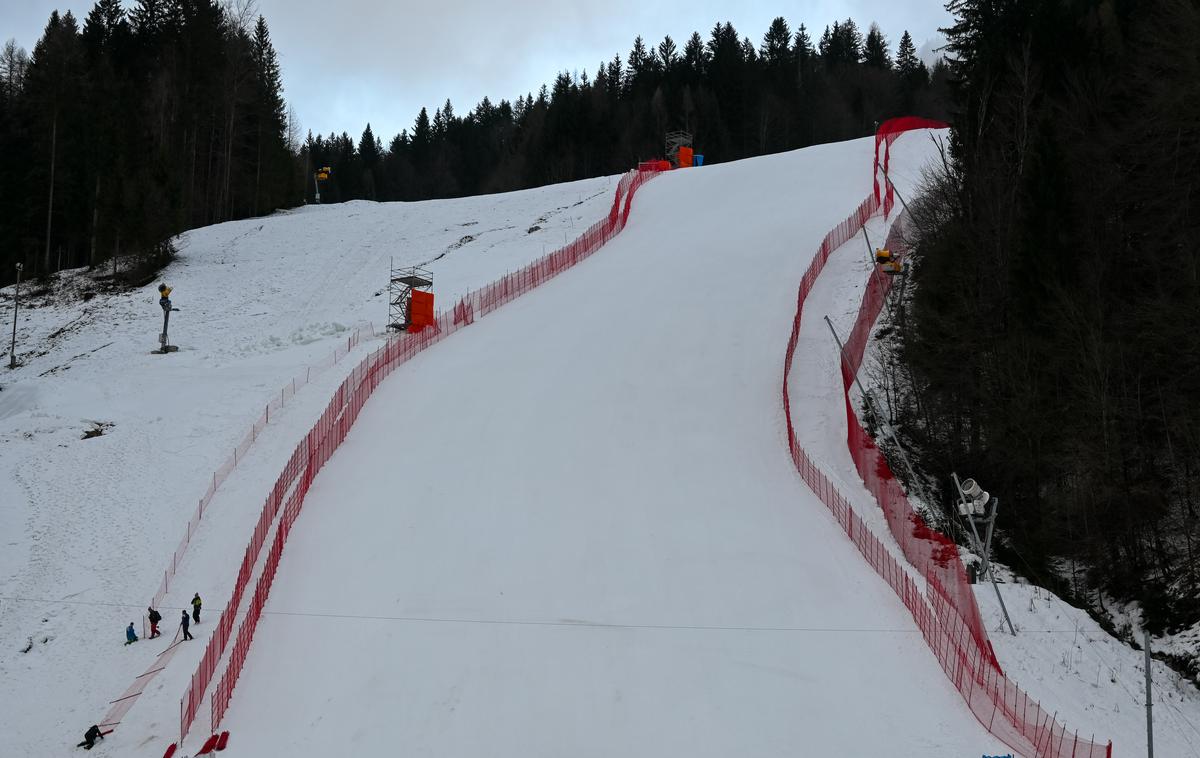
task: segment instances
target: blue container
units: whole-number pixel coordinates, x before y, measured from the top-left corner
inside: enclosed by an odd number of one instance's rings
[[[704,156],[701,154],[694,154],[693,159],[693,166],[703,166],[704,162]]]

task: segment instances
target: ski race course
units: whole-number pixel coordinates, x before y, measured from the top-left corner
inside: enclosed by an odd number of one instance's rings
[[[572,240],[609,211],[619,179],[611,177],[499,196],[410,204],[349,203],[222,225],[184,234],[180,259],[164,273],[182,310],[172,329],[183,349],[170,357],[148,356],[156,331],[153,287],[86,305],[35,308],[20,328],[30,341],[78,321],[45,355],[27,357],[18,383],[0,393],[4,462],[0,523],[20,535],[0,566],[0,692],[18,755],[63,755],[123,692],[134,694],[99,753],[157,757],[189,727],[177,754],[195,755],[211,732],[228,730],[234,755],[615,756],[976,756],[1014,753],[969,709],[909,612],[798,473],[790,455],[779,386],[800,283],[822,240],[870,191],[873,138],[659,175],[636,190],[625,227],[590,257],[388,369],[315,476],[302,472],[276,502],[288,524],[255,531],[263,501],[339,385],[368,354],[384,346],[387,263],[428,265],[441,308]],[[871,266],[861,236],[835,250],[807,299],[788,386],[797,439],[891,554],[901,553],[849,454],[838,353],[823,316],[844,334],[854,323]],[[1065,701],[1044,704],[1074,727],[1137,749],[1108,725],[1136,726],[1137,708],[1108,691],[1049,677],[1030,683]],[[274,539],[285,539],[237,684],[221,689],[230,649],[217,651],[213,681],[182,704],[224,612],[233,649]],[[920,129],[891,146],[891,179],[907,198],[946,132]],[[159,588],[166,637],[122,648],[121,632]],[[195,639],[159,658],[194,592],[206,601]],[[250,535],[260,537],[244,598],[230,598]],[[80,443],[77,426],[101,406],[112,426],[101,437]],[[1166,750],[1193,745],[1186,714],[1162,738]],[[101,490],[84,499],[61,472],[96,479]],[[1031,641],[998,648],[1004,668],[1024,657]],[[866,223],[873,243],[882,244],[891,223],[878,214]],[[213,691],[222,691],[219,728],[211,720]],[[1180,714],[1200,713],[1180,688]],[[215,487],[195,520],[196,498]]]

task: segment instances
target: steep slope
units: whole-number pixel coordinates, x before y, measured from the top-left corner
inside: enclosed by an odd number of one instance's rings
[[[641,191],[629,227],[599,255],[399,368],[371,400],[345,443],[315,482],[291,539],[226,724],[247,751],[313,755],[386,751],[435,755],[748,755],[930,753],[1003,752],[961,703],[892,593],[869,569],[797,476],[787,455],[777,395],[781,355],[795,303],[795,286],[821,236],[862,198],[870,155],[870,139],[664,176]]]

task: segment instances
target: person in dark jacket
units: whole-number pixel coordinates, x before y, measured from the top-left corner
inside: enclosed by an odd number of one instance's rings
[[[92,725],[85,734],[84,741],[78,744],[77,747],[83,747],[90,750],[94,746],[96,738],[104,739],[103,733],[97,725]]]
[[[202,600],[197,592],[191,602],[193,609],[193,618],[195,623],[199,623],[200,619],[200,615]]]
[[[126,645],[132,644],[134,642],[138,641],[138,637],[136,635],[133,622],[130,622],[126,630]]]
[[[191,640],[193,638],[189,631],[189,625],[190,621],[187,610],[182,611],[181,624],[180,623],[183,633],[183,640]]]
[[[149,638],[154,638],[161,635],[158,629],[158,624],[161,620],[161,615],[152,607],[148,607],[148,618],[150,625],[150,633]]]

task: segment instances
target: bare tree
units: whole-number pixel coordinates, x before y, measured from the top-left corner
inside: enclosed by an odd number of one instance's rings
[[[10,99],[19,94],[22,89],[25,75],[29,60],[26,51],[17,45],[15,39],[9,39],[0,51],[0,96]]]

